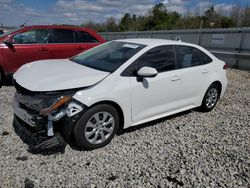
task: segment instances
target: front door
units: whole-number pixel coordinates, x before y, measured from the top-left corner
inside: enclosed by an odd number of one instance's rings
[[[28,31],[27,31],[14,35],[11,39],[13,43],[13,47],[7,47],[3,48],[3,55],[5,59],[6,69],[7,67],[8,72],[13,72],[13,73],[20,67],[24,64],[29,63],[33,61],[44,59],[49,59],[50,55],[49,51],[47,47],[48,37],[48,30],[46,29],[33,29]]]
[[[181,70],[175,70],[175,57],[174,48],[171,46],[160,46],[162,47],[157,47],[150,50],[135,62],[138,64],[138,69],[144,66],[154,67],[158,72],[157,76],[153,78],[143,78],[142,82],[138,81],[135,77],[130,77],[131,83],[132,121],[136,122],[153,117],[161,116],[162,114],[170,112],[178,109],[179,105],[178,100],[179,100],[179,96],[181,77]]]

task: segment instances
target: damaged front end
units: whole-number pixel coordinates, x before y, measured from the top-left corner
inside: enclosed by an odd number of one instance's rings
[[[73,129],[75,124],[86,107],[75,100],[71,97],[78,91],[73,89],[69,90],[48,92],[33,92],[28,90],[24,88],[14,81],[14,85],[17,91],[14,97],[13,105],[13,109],[15,114],[14,123],[20,127],[28,133],[33,140],[35,149],[40,149],[42,150],[49,149],[58,145],[62,144],[62,140],[69,142]]]

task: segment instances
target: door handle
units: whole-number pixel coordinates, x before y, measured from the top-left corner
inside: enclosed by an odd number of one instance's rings
[[[48,51],[48,49],[43,47],[42,47],[38,50],[42,52]]]
[[[75,49],[77,50],[84,50],[86,49],[82,47],[78,47],[78,48]]]
[[[181,76],[177,75],[176,75],[172,77],[171,80],[172,81],[177,81],[181,79]]]
[[[203,69],[202,72],[202,74],[205,74],[209,72],[207,69]]]

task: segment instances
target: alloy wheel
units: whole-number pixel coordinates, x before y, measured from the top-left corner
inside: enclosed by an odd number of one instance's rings
[[[212,108],[214,107],[218,99],[218,90],[215,88],[211,88],[208,92],[206,98],[206,104],[207,108],[211,109]]]
[[[87,141],[92,144],[101,144],[107,140],[113,132],[114,131],[115,123],[114,117],[108,112],[104,111],[102,112],[98,112],[93,115],[88,121],[85,128],[84,134]]]

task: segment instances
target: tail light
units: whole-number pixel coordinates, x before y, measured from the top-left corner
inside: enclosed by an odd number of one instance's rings
[[[229,67],[226,63],[223,67],[224,70],[228,69]]]

